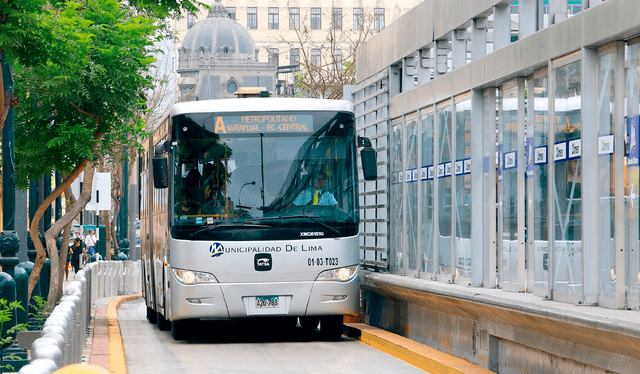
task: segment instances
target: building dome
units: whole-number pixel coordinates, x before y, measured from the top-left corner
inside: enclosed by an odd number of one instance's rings
[[[257,61],[257,55],[254,40],[246,29],[237,22],[229,17],[225,8],[221,3],[221,0],[216,0],[209,13],[207,18],[193,25],[186,35],[179,50],[179,70],[186,69],[197,69],[204,65],[211,65],[222,60],[227,61],[232,60]]]
[[[277,65],[272,62],[259,62],[253,39],[245,28],[229,17],[225,8],[220,0],[216,0],[207,18],[194,24],[184,38],[182,44],[178,50],[178,65],[180,101],[216,99],[235,97],[234,93],[241,87],[263,87],[269,91],[274,90]]]

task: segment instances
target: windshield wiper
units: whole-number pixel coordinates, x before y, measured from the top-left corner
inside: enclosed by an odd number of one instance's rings
[[[281,220],[296,219],[305,218],[310,220],[318,224],[332,233],[337,236],[342,236],[340,231],[318,219],[320,217],[313,215],[294,215],[290,216],[283,216],[265,217],[249,219],[244,222],[257,222],[273,220]]]
[[[212,231],[223,228],[268,228],[273,227],[272,225],[262,224],[257,224],[235,223],[226,223],[222,224],[217,224],[205,227],[190,234],[188,239],[190,239],[200,234],[207,232]]]

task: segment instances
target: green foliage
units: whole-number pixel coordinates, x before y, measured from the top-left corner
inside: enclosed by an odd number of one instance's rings
[[[28,188],[28,180],[55,170],[67,174],[84,159],[94,160],[98,151],[107,156],[111,152],[118,152],[122,147],[139,148],[138,140],[146,135],[140,115],[145,109],[146,103],[143,91],[153,83],[147,73],[152,61],[153,43],[158,38],[156,19],[140,15],[117,0],[78,0],[65,3],[64,8],[47,13],[54,31],[60,38],[53,41],[51,48],[60,52],[55,60],[39,66],[27,66],[18,61],[14,66],[16,92],[22,98],[16,113],[16,185],[22,189]],[[99,141],[98,134],[105,135]]]
[[[92,1],[80,0],[2,0],[0,4],[0,51],[5,52],[9,58],[19,60],[24,65],[29,66],[40,65],[58,57],[57,53],[62,51],[51,49],[51,45],[62,40],[64,36],[55,33],[56,26],[52,19],[51,15],[58,11],[69,7],[69,3],[76,3],[78,11]],[[200,7],[211,8],[199,0],[128,0],[129,8],[139,14],[155,19],[159,26],[168,17],[179,17],[182,12],[196,12]]]
[[[32,302],[30,303],[29,314],[30,320],[33,324],[28,326],[30,330],[37,330],[42,328],[44,324],[50,313],[45,309],[47,302],[45,298],[36,295],[32,297]]]
[[[15,322],[15,310],[20,309],[24,310],[24,306],[21,306],[20,301],[15,301],[9,302],[5,299],[0,299],[0,348],[3,350],[11,346],[15,341],[15,335],[17,331],[27,330],[27,323],[17,324],[10,326],[5,332],[5,324]],[[3,359],[19,359],[19,356],[14,355],[2,356]],[[6,369],[13,370],[14,368],[10,365],[1,365],[0,369]]]

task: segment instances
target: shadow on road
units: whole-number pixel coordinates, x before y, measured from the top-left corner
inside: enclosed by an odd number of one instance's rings
[[[204,343],[229,344],[264,343],[301,342],[326,341],[321,335],[319,328],[311,329],[302,328],[297,322],[295,318],[252,318],[239,320],[201,320],[187,321],[183,328],[187,329],[182,343],[195,343],[200,344]],[[334,341],[341,341],[349,338],[343,337]]]

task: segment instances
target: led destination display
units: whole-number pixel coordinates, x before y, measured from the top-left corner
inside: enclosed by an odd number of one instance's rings
[[[307,133],[313,132],[313,115],[275,114],[262,114],[260,115],[226,116],[220,116],[216,117],[215,127],[214,132],[218,134],[249,133],[273,133],[284,132]]]

